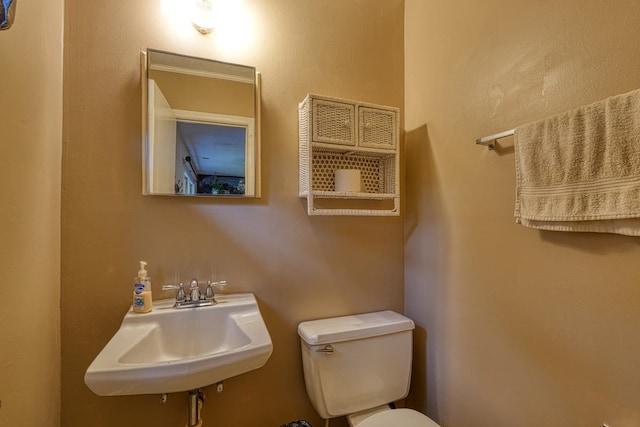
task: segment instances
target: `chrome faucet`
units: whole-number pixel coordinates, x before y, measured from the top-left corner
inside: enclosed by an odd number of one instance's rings
[[[208,306],[218,303],[216,302],[213,286],[223,287],[227,285],[226,281],[222,281],[214,282],[208,281],[204,296],[200,291],[197,279],[193,278],[189,284],[189,295],[187,296],[184,290],[184,286],[183,282],[178,285],[167,284],[162,286],[163,290],[177,289],[176,300],[173,308],[182,308]]]

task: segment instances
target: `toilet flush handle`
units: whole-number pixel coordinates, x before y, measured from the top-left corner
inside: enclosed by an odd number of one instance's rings
[[[315,350],[316,352],[325,353],[333,353],[334,350],[332,346],[328,344],[323,347]]]

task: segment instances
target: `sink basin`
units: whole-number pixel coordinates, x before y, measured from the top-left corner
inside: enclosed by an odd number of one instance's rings
[[[84,380],[88,387],[95,393],[102,396],[167,393],[197,389],[261,367],[266,363],[272,352],[272,343],[253,294],[231,294],[216,296],[218,304],[204,307],[173,309],[173,300],[154,301],[153,311],[147,314],[127,313],[119,329],[87,369]]]

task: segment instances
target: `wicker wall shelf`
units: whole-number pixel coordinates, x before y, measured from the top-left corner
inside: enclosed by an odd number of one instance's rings
[[[398,108],[309,94],[299,105],[299,196],[307,199],[307,215],[352,215],[375,216],[398,216],[400,207],[399,176],[399,112]],[[335,173],[336,169],[358,169],[361,175],[361,190],[354,192],[335,191]],[[328,207],[318,207],[313,199],[332,199],[340,201]],[[362,201],[367,201],[366,206],[362,206]]]

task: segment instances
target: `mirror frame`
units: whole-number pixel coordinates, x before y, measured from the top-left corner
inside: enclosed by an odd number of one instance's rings
[[[148,176],[151,172],[150,168],[149,147],[148,98],[148,50],[206,61],[226,62],[158,50],[156,49],[148,48],[140,51],[141,103],[142,156],[142,194],[152,196],[200,197],[210,199],[230,198],[235,199],[252,199],[261,197],[261,73],[255,70],[254,93],[255,113],[253,135],[253,152],[245,151],[245,163],[253,161],[254,189],[254,194],[246,195],[222,194],[218,195],[208,194],[150,193]]]

